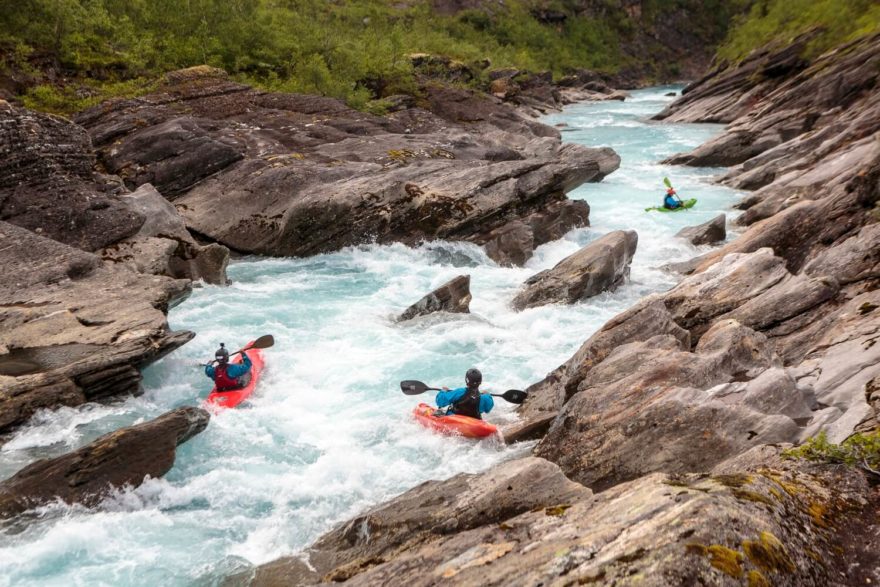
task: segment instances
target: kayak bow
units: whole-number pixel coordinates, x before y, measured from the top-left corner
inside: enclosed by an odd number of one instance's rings
[[[419,423],[426,427],[448,435],[458,435],[470,438],[482,438],[493,435],[498,431],[495,426],[482,420],[460,415],[435,415],[438,409],[421,402],[413,411],[414,416]]]

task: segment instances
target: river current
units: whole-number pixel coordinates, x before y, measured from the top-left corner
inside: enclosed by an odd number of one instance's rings
[[[0,585],[215,585],[226,575],[301,550],[332,526],[426,480],[479,471],[502,460],[528,453],[531,443],[513,446],[437,436],[414,423],[410,412],[420,398],[402,396],[398,381],[417,378],[433,386],[461,386],[466,368],[477,366],[484,372],[484,390],[524,389],[566,360],[603,323],[645,295],[673,287],[676,278],[657,269],[666,262],[689,258],[702,250],[672,236],[683,227],[704,222],[727,210],[740,194],[709,182],[721,169],[671,168],[656,163],[673,153],[690,150],[720,131],[719,125],[657,124],[647,120],[672,99],[666,93],[680,88],[665,87],[636,91],[628,101],[576,104],[544,120],[560,126],[564,140],[591,146],[612,146],[622,158],[621,168],[600,183],[583,185],[569,195],[591,204],[591,225],[544,246],[524,268],[500,268],[473,244],[435,242],[417,247],[367,245],[305,259],[246,258],[230,264],[231,287],[199,287],[168,315],[172,328],[197,331],[196,339],[145,370],[144,395],[109,405],[88,405],[42,412],[0,446],[0,480],[36,459],[65,453],[119,427],[145,421],[178,406],[198,405],[212,385],[196,364],[212,357],[219,341],[234,349],[262,334],[273,333],[277,344],[266,352],[264,379],[248,403],[213,417],[207,429],[179,448],[175,465],[166,476],[117,493],[94,510],[57,504],[40,509],[34,517],[0,526]],[[635,229],[640,237],[628,284],[573,306],[552,305],[516,313],[508,305],[523,281],[601,235],[616,229]],[[429,316],[400,326],[392,318],[433,288],[463,272],[471,275],[471,315]],[[664,176],[669,176],[681,196],[700,200],[693,210],[672,214],[643,211],[662,202]],[[515,419],[513,407],[499,399],[488,419],[497,424]]]

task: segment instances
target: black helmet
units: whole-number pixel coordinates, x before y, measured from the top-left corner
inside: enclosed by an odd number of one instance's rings
[[[229,358],[229,354],[227,350],[224,346],[224,343],[220,343],[220,347],[215,353],[215,359],[221,364],[227,363]]]
[[[466,381],[467,387],[472,388],[479,387],[482,381],[482,374],[479,370],[475,368],[470,368],[466,373]]]

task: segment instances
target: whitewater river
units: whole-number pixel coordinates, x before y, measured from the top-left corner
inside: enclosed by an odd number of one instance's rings
[[[672,287],[674,278],[656,269],[663,263],[693,256],[699,250],[672,237],[680,228],[710,220],[739,197],[736,192],[707,183],[720,170],[664,167],[655,163],[668,155],[696,147],[721,129],[715,125],[653,124],[646,119],[667,104],[669,87],[637,91],[628,101],[575,105],[546,121],[560,126],[565,140],[592,146],[611,146],[623,157],[620,169],[600,183],[584,185],[570,195],[590,202],[592,224],[540,249],[525,268],[499,268],[474,245],[435,243],[416,248],[401,246],[365,246],[305,259],[246,259],[230,264],[231,287],[201,287],[169,314],[171,327],[198,332],[194,340],[145,371],[145,395],[112,405],[91,405],[42,413],[0,447],[0,480],[35,459],[67,452],[119,427],[145,421],[177,406],[198,405],[212,384],[194,364],[209,359],[220,341],[233,349],[266,332],[275,335],[276,346],[266,352],[267,366],[262,383],[248,404],[213,417],[207,429],[178,449],[176,465],[166,476],[115,496],[93,511],[59,505],[43,508],[39,520],[0,527],[0,585],[212,585],[228,573],[299,551],[333,525],[423,481],[480,470],[532,448],[438,437],[415,424],[409,414],[419,399],[400,394],[399,380],[420,379],[434,386],[461,386],[466,368],[477,365],[484,373],[484,390],[523,389],[566,360],[604,322],[645,295]],[[516,313],[507,306],[526,277],[553,265],[596,237],[616,229],[636,229],[640,239],[629,282],[619,290],[573,306],[549,306]],[[436,286],[461,273],[471,274],[471,315],[432,317],[397,326],[391,318]],[[695,210],[673,214],[645,213],[643,208],[661,203],[663,175],[669,175],[682,197],[700,198]],[[498,399],[489,420],[501,424],[515,417],[511,406]]]

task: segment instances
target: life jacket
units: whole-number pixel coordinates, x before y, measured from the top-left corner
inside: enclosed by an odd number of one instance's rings
[[[664,207],[668,209],[675,209],[680,205],[678,201],[673,198],[671,194],[667,194],[664,199]]]
[[[214,376],[215,386],[218,391],[228,391],[241,388],[240,382],[235,378],[230,377],[227,373],[227,365],[218,365],[215,369]]]
[[[477,419],[481,419],[479,406],[480,406],[481,393],[478,388],[472,389],[469,388],[461,399],[452,404],[452,411],[455,414],[471,417]]]

